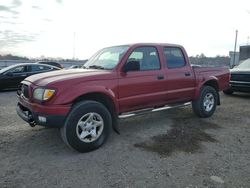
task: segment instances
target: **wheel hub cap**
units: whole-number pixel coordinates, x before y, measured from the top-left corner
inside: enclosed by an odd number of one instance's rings
[[[104,126],[104,122],[101,116],[97,113],[91,112],[92,113],[88,113],[82,116],[78,122],[76,128],[76,132],[79,139],[84,142],[89,143],[94,141],[98,139],[102,133],[103,131]]]
[[[207,93],[204,99],[204,100],[203,104],[205,111],[209,112],[213,109],[215,100],[214,97],[215,96],[211,93]]]

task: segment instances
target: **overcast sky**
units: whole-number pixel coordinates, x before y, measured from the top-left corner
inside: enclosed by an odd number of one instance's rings
[[[55,57],[72,58],[74,45],[75,47],[75,57],[80,59],[89,58],[93,53],[101,48],[114,45],[141,42],[160,42],[175,43],[183,45],[191,56],[203,53],[207,56],[224,55],[228,55],[228,52],[234,48],[235,30],[239,29],[238,44],[242,45],[247,44],[247,40],[250,35],[250,0],[190,0],[186,1],[182,0],[106,0],[36,0],[0,0],[0,54],[12,53],[13,54],[31,57],[38,57],[42,55],[49,57]],[[75,33],[75,46],[74,44],[74,32]]]

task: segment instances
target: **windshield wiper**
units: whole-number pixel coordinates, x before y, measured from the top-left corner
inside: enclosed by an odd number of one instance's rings
[[[103,67],[98,65],[92,65],[87,68],[99,69],[103,69],[102,70],[106,68]]]

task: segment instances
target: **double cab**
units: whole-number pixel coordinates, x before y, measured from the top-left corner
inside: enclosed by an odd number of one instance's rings
[[[168,109],[174,107],[191,104],[195,114],[202,118],[210,117],[220,103],[219,91],[225,90],[229,88],[229,81],[230,77],[229,70],[225,68],[216,68],[194,67],[191,66],[185,49],[181,45],[146,43],[124,45],[105,48],[99,51],[80,69],[74,69],[57,71],[35,75],[29,77],[22,81],[17,94],[18,99],[17,110],[18,115],[32,126],[39,125],[60,128],[61,135],[65,143],[74,149],[80,152],[87,152],[98,148],[106,141],[112,128],[119,133],[119,118],[124,118],[147,112],[151,112]]]

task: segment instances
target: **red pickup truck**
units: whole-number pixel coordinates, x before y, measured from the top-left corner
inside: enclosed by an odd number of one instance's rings
[[[189,62],[186,52],[182,46],[169,44],[153,44],[140,44],[124,45],[105,48],[97,52],[81,69],[67,70],[62,70],[49,73],[44,73],[28,77],[21,84],[17,94],[18,98],[17,111],[18,115],[32,126],[38,125],[54,127],[60,127],[62,137],[65,143],[79,152],[87,152],[98,148],[105,142],[112,127],[119,134],[118,119],[148,112],[152,112],[190,104],[192,103],[194,113],[203,118],[210,117],[220,103],[219,91],[227,89],[229,85],[230,76],[228,68],[212,68],[192,67]]]

